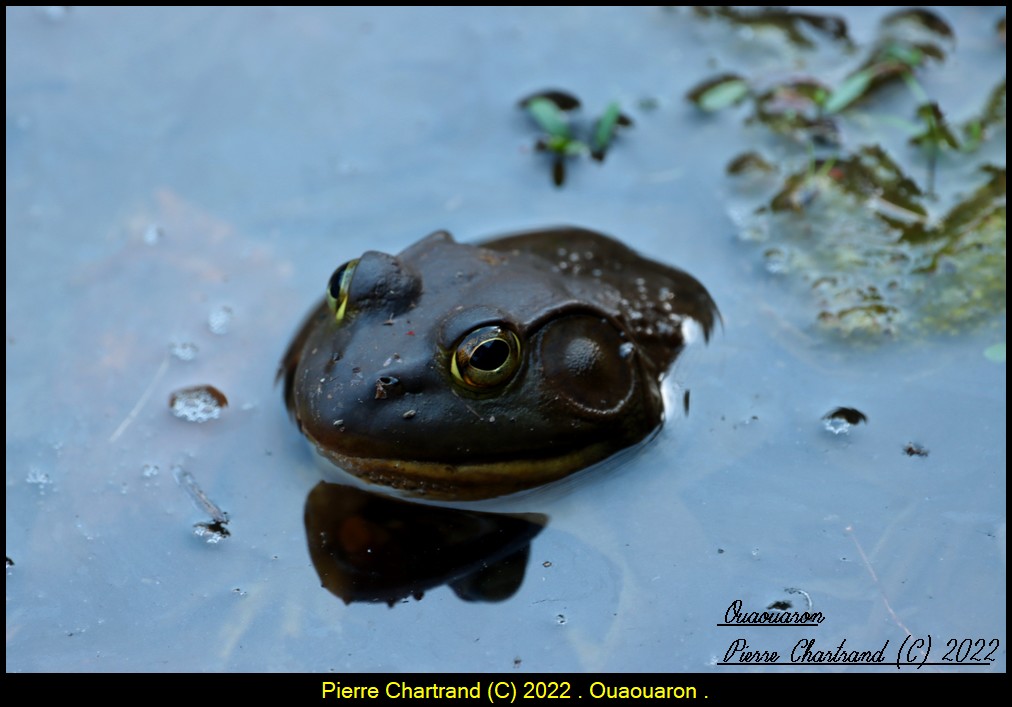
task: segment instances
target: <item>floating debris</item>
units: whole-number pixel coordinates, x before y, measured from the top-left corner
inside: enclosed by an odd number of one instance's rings
[[[867,423],[867,416],[863,413],[855,408],[843,407],[837,407],[822,417],[826,430],[835,434],[848,434],[852,426],[863,423]]]
[[[228,514],[220,509],[201,489],[192,474],[177,465],[172,468],[173,476],[178,485],[180,485],[190,498],[198,510],[210,516],[212,522],[199,522],[193,525],[194,534],[205,539],[208,543],[215,544],[230,536],[230,532],[227,528],[229,521]]]
[[[169,406],[176,417],[192,422],[202,423],[220,417],[222,409],[228,406],[227,397],[219,390],[211,385],[202,385],[181,389],[173,392],[169,399]]]
[[[223,522],[215,521],[210,523],[204,522],[199,522],[194,525],[194,534],[198,537],[203,537],[208,544],[216,544],[229,537],[231,532],[226,527],[227,521]]]
[[[803,596],[805,599],[809,610],[813,608],[813,603],[811,597],[809,593],[799,588],[793,587],[787,587],[783,590],[789,594],[797,594]]]
[[[929,454],[929,450],[917,443],[911,442],[905,445],[903,449],[904,453],[908,456],[927,457]]]

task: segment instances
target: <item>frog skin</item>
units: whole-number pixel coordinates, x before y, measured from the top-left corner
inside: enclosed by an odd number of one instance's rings
[[[476,245],[456,243],[447,231],[435,232],[395,256],[371,251],[337,269],[329,282],[326,299],[310,313],[291,343],[279,369],[287,407],[303,432],[325,458],[367,482],[430,498],[463,500],[490,498],[551,482],[603,459],[642,440],[660,425],[664,416],[660,380],[686,344],[684,322],[694,319],[707,339],[719,315],[707,290],[687,272],[644,258],[610,237],[577,227],[559,227],[509,235]]]

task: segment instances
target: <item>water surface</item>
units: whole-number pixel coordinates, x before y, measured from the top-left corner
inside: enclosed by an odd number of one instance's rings
[[[1005,363],[987,360],[984,349],[1005,340],[1005,315],[956,335],[928,335],[858,346],[820,333],[796,289],[768,271],[755,248],[738,237],[737,195],[723,168],[734,157],[771,139],[744,126],[742,110],[703,115],[683,98],[694,85],[724,68],[772,77],[802,70],[829,71],[847,55],[830,41],[806,54],[727,25],[659,9],[129,10],[7,8],[6,437],[7,671],[137,671],[717,671],[734,639],[786,654],[800,638],[816,638],[820,647],[897,648],[906,636],[1003,641],[988,670],[1005,671]],[[724,329],[681,357],[670,375],[670,418],[655,439],[619,468],[584,479],[565,494],[530,501],[551,522],[533,541],[525,581],[513,597],[501,603],[466,603],[445,586],[400,604],[345,604],[321,587],[307,551],[302,508],[322,473],[283,409],[273,373],[290,337],[336,266],[370,248],[395,253],[433,230],[446,227],[462,240],[564,222],[612,233],[645,254],[685,268],[707,285],[722,310]],[[635,121],[601,162],[573,160],[562,188],[552,186],[549,163],[532,149],[537,132],[515,101],[550,86],[579,94],[588,120],[616,100]],[[981,106],[1006,64],[994,27],[1001,10],[940,10],[959,38],[950,59],[920,80],[945,105]],[[718,628],[735,598],[757,611],[780,601],[827,616],[817,629]],[[174,417],[167,403],[173,390],[211,384],[229,399],[219,418],[196,424]],[[230,537],[197,536],[193,525],[211,520],[178,480],[185,472],[229,519]],[[869,419],[846,434],[828,433],[821,417],[837,406],[857,407]],[[856,46],[869,43],[885,10],[845,11]],[[689,415],[680,412],[683,389],[692,390]],[[903,453],[910,442],[924,446],[927,457]]]

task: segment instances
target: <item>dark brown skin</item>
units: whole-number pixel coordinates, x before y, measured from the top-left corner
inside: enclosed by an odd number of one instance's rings
[[[663,412],[660,379],[684,347],[682,323],[688,317],[698,322],[707,338],[719,314],[705,287],[685,272],[644,258],[609,237],[585,229],[562,227],[501,237],[478,245],[457,244],[447,232],[436,232],[394,257],[368,251],[347,271],[337,271],[328,289],[334,296],[310,313],[280,364],[286,404],[305,435],[335,464],[367,481],[433,498],[462,500],[493,497],[544,484],[577,471],[643,439],[661,424]]]

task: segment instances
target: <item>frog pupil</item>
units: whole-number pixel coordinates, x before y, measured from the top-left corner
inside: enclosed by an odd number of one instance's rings
[[[472,351],[469,362],[472,367],[485,371],[493,371],[499,368],[508,360],[510,352],[510,347],[503,339],[492,339],[482,343]]]
[[[342,281],[348,266],[347,263],[337,269],[333,274],[328,285],[328,292],[335,301],[340,301]]]

